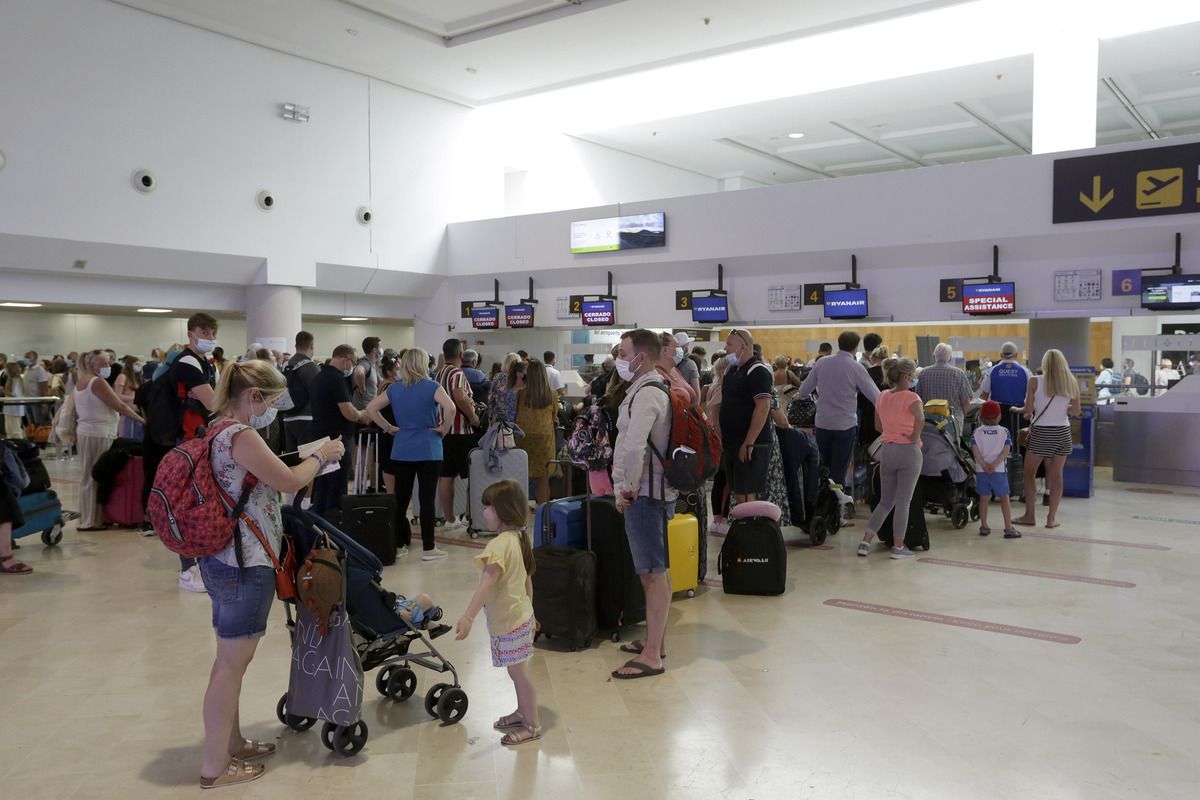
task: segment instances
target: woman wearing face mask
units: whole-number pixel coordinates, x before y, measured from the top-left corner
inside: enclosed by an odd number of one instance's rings
[[[135,396],[142,382],[141,377],[142,364],[136,356],[127,355],[121,359],[120,373],[113,385],[114,390],[123,401],[131,405],[135,405]],[[121,421],[120,434],[121,438],[143,439],[143,427],[131,420],[126,419]],[[138,408],[139,412],[145,410]]]
[[[875,428],[882,434],[883,442],[879,455],[880,463],[881,498],[866,526],[866,531],[857,551],[858,556],[869,556],[871,540],[894,508],[893,529],[905,530],[909,516],[909,508],[923,462],[921,435],[924,425],[924,413],[921,398],[911,389],[916,383],[916,364],[911,358],[887,359],[884,365],[884,375],[890,390],[881,392],[875,406]],[[913,553],[905,544],[903,535],[896,535],[891,553],[891,559],[913,558]]]
[[[696,406],[699,402],[699,394],[680,373],[678,366],[683,360],[685,356],[684,351],[678,345],[676,338],[670,333],[664,332],[659,335],[660,343],[660,356],[656,366],[659,372],[668,382],[673,390],[686,393],[690,399],[691,405]]]
[[[94,350],[80,357],[78,381],[74,390],[74,399],[77,417],[76,438],[81,470],[80,491],[80,517],[78,531],[102,530],[105,526],[101,509],[97,502],[98,486],[91,476],[92,468],[101,455],[108,450],[116,436],[119,417],[123,416],[140,424],[145,422],[134,408],[118,396],[108,383],[112,370],[108,354],[101,350]]]
[[[274,565],[257,533],[278,555],[282,533],[281,492],[295,493],[312,481],[325,465],[340,460],[345,450],[340,438],[332,440],[294,467],[287,467],[253,431],[267,428],[276,417],[275,402],[286,389],[285,377],[271,364],[255,360],[232,365],[217,387],[214,400],[212,467],[218,486],[233,499],[240,496],[247,478],[257,480],[244,510],[254,526],[240,521],[241,567],[235,550],[237,538],[220,553],[199,559],[199,568],[212,603],[212,621],[217,639],[216,656],[204,700],[205,749],[200,782],[203,788],[247,782],[262,776],[264,768],[257,762],[274,754],[276,745],[245,739],[240,728],[238,705],[243,676],[265,631],[275,592]]]

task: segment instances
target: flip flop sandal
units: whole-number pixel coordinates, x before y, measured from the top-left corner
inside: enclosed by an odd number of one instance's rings
[[[275,754],[276,750],[276,745],[272,743],[267,743],[249,739],[244,739],[242,748],[236,753],[232,754],[232,758],[241,761],[248,761],[264,759]]]
[[[513,747],[526,744],[541,739],[543,732],[542,727],[534,727],[522,722],[521,728],[506,733],[501,739],[501,745],[509,747]]]
[[[619,670],[615,670],[610,674],[614,679],[623,680],[630,680],[660,675],[665,672],[665,668],[659,668],[655,669],[644,663],[634,659],[625,663],[620,669],[632,669],[637,671],[632,674],[623,674]]]
[[[232,760],[223,775],[212,778],[200,777],[200,788],[205,789],[219,788],[251,782],[261,777],[265,771],[265,767],[260,764],[254,764]]]
[[[494,721],[493,728],[496,730],[508,730],[516,728],[524,727],[525,723],[524,719],[518,711],[502,717]]]
[[[12,557],[0,559],[0,574],[28,575],[32,573],[33,569],[26,564]]]
[[[1022,538],[1022,534],[1014,529],[1009,528],[1004,531],[1004,539],[1011,539]]]
[[[988,536],[991,532],[991,528],[982,526],[979,529],[979,536]]]
[[[644,642],[640,640],[636,640],[627,644],[623,644],[619,649],[623,652],[638,655],[642,654],[644,650]],[[663,653],[659,658],[665,658],[667,654]]]

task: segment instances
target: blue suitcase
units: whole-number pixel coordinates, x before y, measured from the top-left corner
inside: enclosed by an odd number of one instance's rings
[[[583,550],[588,549],[586,532],[585,497],[581,495],[548,502],[539,506],[535,514],[533,537],[533,547],[538,547],[550,544],[559,547]]]
[[[14,540],[40,532],[44,545],[57,545],[62,539],[64,523],[62,506],[56,493],[52,490],[29,494],[19,497],[19,505],[26,524],[12,532]]]

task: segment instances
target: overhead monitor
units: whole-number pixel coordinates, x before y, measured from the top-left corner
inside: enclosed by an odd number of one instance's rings
[[[510,328],[530,328],[534,327],[534,307],[530,304],[518,304],[516,305],[506,305],[504,308],[506,326]]]
[[[704,297],[693,296],[691,304],[692,308],[692,322],[699,324],[727,323],[729,318],[728,299],[726,295]]]
[[[962,288],[962,309],[965,314],[972,315],[998,315],[1014,313],[1016,309],[1015,300],[1015,284],[1011,282],[964,284]]]
[[[498,329],[499,325],[499,316],[498,309],[493,306],[481,306],[471,308],[471,313],[472,327],[477,330]]]
[[[650,213],[572,222],[570,250],[574,254],[614,251],[665,246],[665,213],[660,211]]]
[[[1174,275],[1151,277],[1143,276],[1141,284],[1141,304],[1143,308],[1153,310],[1193,310],[1200,309],[1200,275]]]
[[[831,319],[854,319],[868,316],[868,293],[866,289],[846,289],[844,290],[825,290],[824,295],[824,316]]]
[[[615,300],[597,300],[589,301],[585,300],[582,304],[581,317],[583,325],[591,327],[612,327],[615,323]]]

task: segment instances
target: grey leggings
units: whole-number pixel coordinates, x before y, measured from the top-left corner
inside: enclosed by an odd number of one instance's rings
[[[910,504],[915,487],[920,476],[923,459],[921,448],[916,444],[904,444],[884,443],[880,451],[880,465],[881,499],[867,524],[867,531],[877,533],[891,511],[895,510],[893,529],[906,530]],[[902,535],[895,539],[894,543],[897,548],[905,543]]]

